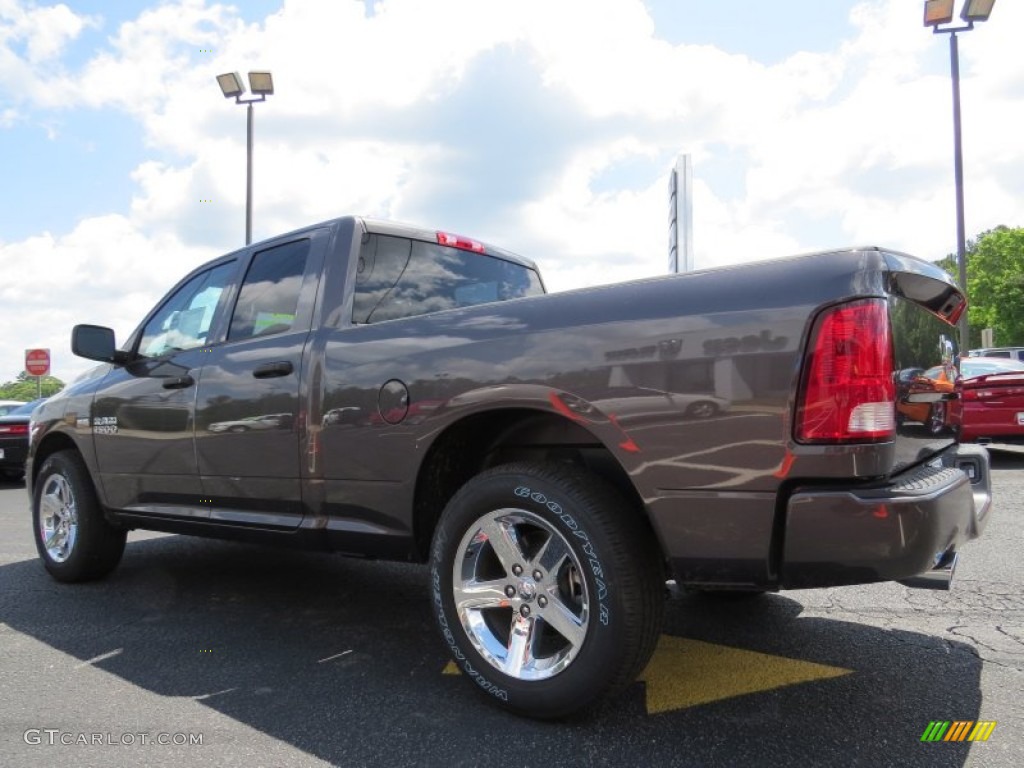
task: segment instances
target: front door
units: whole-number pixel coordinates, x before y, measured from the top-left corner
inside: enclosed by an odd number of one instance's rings
[[[100,476],[110,506],[153,514],[181,515],[201,505],[201,487],[195,453],[194,430],[195,399],[202,366],[206,363],[206,345],[224,289],[237,269],[236,261],[225,261],[190,277],[172,291],[146,323],[135,342],[133,362],[110,370],[100,393],[92,405],[91,424]]]

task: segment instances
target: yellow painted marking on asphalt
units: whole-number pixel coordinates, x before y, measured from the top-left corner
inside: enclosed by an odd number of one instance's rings
[[[648,714],[652,714],[695,706],[737,696],[775,689],[796,684],[837,677],[850,674],[851,670],[662,634],[655,652],[640,679],[646,683],[646,706]]]
[[[646,708],[649,715],[701,705],[725,699],[812,681],[828,679],[850,674],[852,670],[662,634],[651,660],[639,679],[646,684]],[[444,675],[457,675],[461,672],[450,660],[443,670]]]

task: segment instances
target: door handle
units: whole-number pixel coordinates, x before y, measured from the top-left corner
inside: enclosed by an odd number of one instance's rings
[[[261,379],[286,376],[292,373],[294,369],[292,363],[288,361],[280,361],[263,364],[257,367],[252,373],[255,378]]]
[[[189,375],[188,374],[181,376],[168,378],[162,382],[162,387],[166,389],[182,389],[187,388],[195,384],[195,380]]]

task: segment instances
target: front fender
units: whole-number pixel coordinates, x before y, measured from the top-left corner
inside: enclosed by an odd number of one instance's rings
[[[38,469],[49,455],[57,451],[73,448],[81,455],[91,476],[98,479],[98,469],[92,436],[91,411],[95,392],[101,385],[109,366],[104,365],[94,369],[42,404],[33,415],[30,429],[28,457],[26,463],[26,487],[31,499]],[[93,482],[100,499],[104,503],[103,489],[99,482]]]

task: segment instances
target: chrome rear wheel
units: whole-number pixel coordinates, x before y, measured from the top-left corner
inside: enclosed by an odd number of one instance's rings
[[[503,508],[484,515],[467,530],[457,547],[461,555],[455,562],[453,572],[453,597],[460,622],[476,651],[493,667],[504,674],[520,680],[544,680],[558,674],[572,663],[584,643],[590,620],[590,597],[579,560],[563,534],[541,517],[525,509]]]
[[[642,511],[599,477],[572,463],[518,463],[491,468],[470,479],[449,501],[435,529],[431,551],[432,594],[439,630],[458,669],[493,701],[521,715],[546,719],[562,717],[593,706],[625,689],[644,668],[657,642],[663,606],[664,576],[658,545]]]

